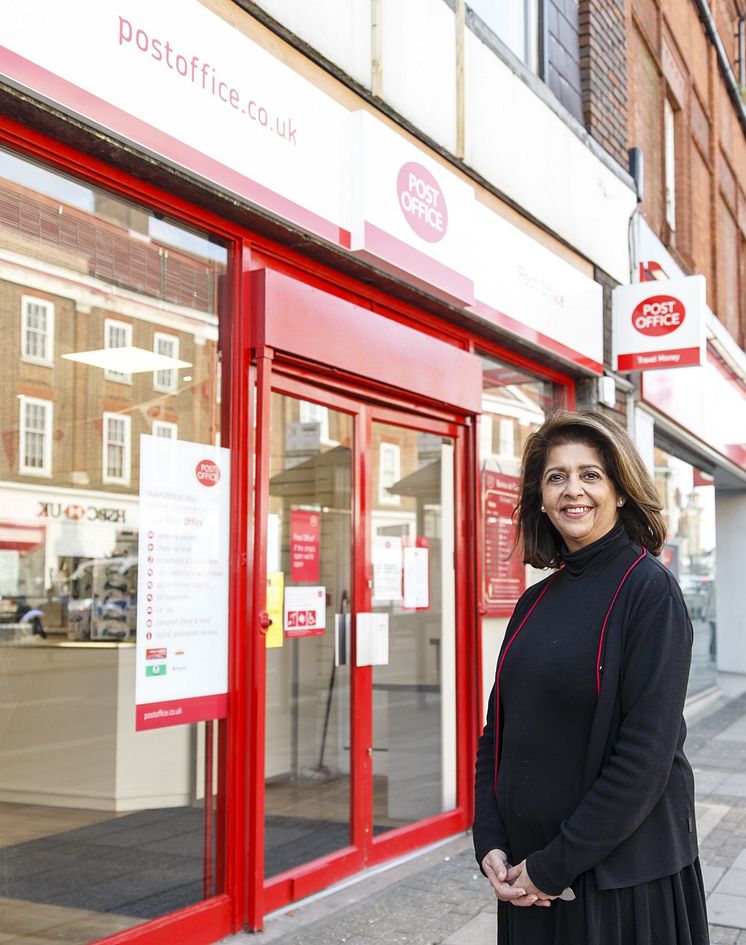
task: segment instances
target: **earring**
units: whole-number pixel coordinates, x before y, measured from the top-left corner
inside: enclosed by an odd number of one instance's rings
[[[625,503],[625,499],[623,498],[619,498],[617,501],[617,505],[621,508]]]
[[[542,504],[541,508],[541,512],[544,513],[545,513],[545,508]]]

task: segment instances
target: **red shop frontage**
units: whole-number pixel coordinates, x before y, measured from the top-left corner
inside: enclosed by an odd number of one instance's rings
[[[354,874],[450,837],[470,826],[473,755],[494,655],[512,605],[532,575],[506,557],[512,541],[510,515],[522,444],[552,408],[575,403],[575,379],[602,374],[602,291],[589,264],[527,223],[519,227],[471,180],[344,92],[314,84],[290,55],[283,61],[263,50],[247,13],[223,18],[196,1],[182,5],[173,50],[200,48],[204,64],[240,55],[272,91],[261,104],[216,74],[215,94],[195,94],[195,79],[157,71],[158,18],[147,28],[101,6],[83,38],[57,20],[51,3],[29,38],[20,18],[8,25],[0,68],[0,314],[7,351],[1,386],[0,671],[5,698],[0,719],[0,810],[8,928],[54,929],[61,942],[206,945],[235,930],[261,930],[265,916]],[[94,34],[109,65],[105,76],[82,53]]]

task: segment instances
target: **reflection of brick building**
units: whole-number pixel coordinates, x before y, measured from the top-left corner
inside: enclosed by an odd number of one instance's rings
[[[0,189],[0,248],[6,276],[0,283],[0,319],[8,355],[2,379],[0,474],[6,480],[119,491],[137,491],[138,435],[150,432],[192,441],[215,442],[218,431],[216,404],[217,299],[222,266],[147,236],[148,217],[133,208],[127,219],[104,219],[6,181]],[[124,374],[63,359],[63,355],[126,345],[167,355],[189,363],[189,368]],[[127,205],[103,199],[95,209],[121,218]]]

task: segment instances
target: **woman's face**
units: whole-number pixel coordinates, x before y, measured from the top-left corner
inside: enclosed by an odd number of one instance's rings
[[[607,475],[601,456],[597,450],[583,443],[570,443],[552,447],[547,456],[547,462],[542,476],[541,493],[542,505],[550,520],[560,534],[569,550],[576,551],[597,540],[610,531],[618,520],[620,497],[612,481]]]

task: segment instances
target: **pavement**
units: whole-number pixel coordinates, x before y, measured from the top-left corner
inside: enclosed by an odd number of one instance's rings
[[[253,945],[271,943],[278,945],[375,945],[496,945],[496,906],[487,883],[476,868],[469,834],[462,834],[414,856],[362,874],[266,919],[264,933],[235,935],[223,940],[226,945]],[[686,750],[695,772],[700,855],[707,894],[712,945],[746,945],[746,676],[720,674],[720,692],[688,705],[686,713],[689,729]]]

